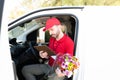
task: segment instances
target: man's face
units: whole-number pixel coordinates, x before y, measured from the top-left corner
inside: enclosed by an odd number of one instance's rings
[[[49,33],[52,37],[57,38],[59,35],[60,31],[58,25],[54,25],[54,26],[49,29],[48,28]]]

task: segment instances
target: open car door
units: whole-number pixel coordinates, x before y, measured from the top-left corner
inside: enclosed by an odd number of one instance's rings
[[[79,32],[80,22],[82,15],[83,7],[57,7],[53,8],[48,8],[35,11],[34,11],[23,16],[13,21],[8,24],[8,29],[10,46],[12,58],[12,60],[16,63],[17,58],[26,50],[28,49],[29,44],[26,43],[33,42],[34,42],[40,45],[44,45],[43,44],[47,45],[49,40],[50,34],[49,36],[48,32],[43,32],[42,28],[43,29],[44,28],[46,20],[52,17],[60,18],[58,19],[62,22],[60,23],[64,23],[65,27],[63,28],[63,32],[67,34],[74,42],[75,46],[74,51],[74,55],[78,55],[78,48],[75,47],[78,46],[78,36]],[[18,48],[15,52],[16,46]],[[18,69],[17,71],[22,71]],[[76,78],[78,77],[74,76],[72,76]],[[17,74],[20,75],[20,72]],[[18,53],[16,52],[17,50],[18,52]],[[80,68],[81,70],[83,69],[81,68]],[[76,75],[78,73],[77,71]],[[19,45],[19,49],[18,47]],[[20,78],[19,76],[18,78]],[[75,78],[74,80],[76,80]],[[20,52],[21,51],[23,52]],[[79,73],[80,75],[80,72]]]
[[[6,80],[15,80],[14,76],[13,67],[13,61],[12,63],[10,52],[8,43],[7,28],[8,24],[7,21],[7,17],[6,13],[7,11],[6,4],[5,0],[0,0],[0,76],[1,74],[0,79],[3,80],[1,79]]]

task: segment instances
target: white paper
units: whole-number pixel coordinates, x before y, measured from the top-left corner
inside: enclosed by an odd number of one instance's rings
[[[55,60],[56,58],[55,54],[54,56],[50,56]]]

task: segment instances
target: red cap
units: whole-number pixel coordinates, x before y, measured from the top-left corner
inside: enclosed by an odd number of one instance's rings
[[[42,30],[44,31],[48,30],[50,28],[55,25],[60,25],[60,21],[56,18],[51,18],[46,21],[46,25],[44,29]]]

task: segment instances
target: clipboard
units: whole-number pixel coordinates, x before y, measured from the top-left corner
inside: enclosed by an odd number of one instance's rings
[[[51,56],[55,55],[55,52],[48,47],[49,46],[43,45],[41,46],[34,46],[35,49],[39,51],[43,51],[48,53],[49,56]]]

